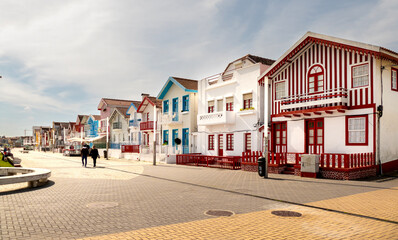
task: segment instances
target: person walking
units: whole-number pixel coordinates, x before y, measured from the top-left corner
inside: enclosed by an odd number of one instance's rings
[[[81,152],[82,160],[82,166],[86,167],[87,165],[87,157],[89,153],[89,149],[88,149],[87,145],[83,145]]]
[[[99,149],[96,149],[95,145],[93,145],[91,150],[90,154],[93,160],[93,167],[96,167],[96,161],[97,157],[100,158],[100,156],[98,150]]]

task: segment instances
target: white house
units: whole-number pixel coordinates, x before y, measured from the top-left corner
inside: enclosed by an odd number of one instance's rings
[[[241,156],[243,152],[261,150],[261,137],[259,131],[259,127],[263,124],[264,114],[262,111],[264,102],[260,93],[257,81],[259,76],[275,61],[249,54],[230,63],[222,73],[203,79],[199,81],[198,90],[198,114],[197,118],[198,132],[193,135],[197,135],[198,143],[198,151],[204,155],[221,156]]]
[[[175,77],[169,77],[156,98],[162,101],[162,112],[161,116],[162,132],[162,153],[167,154],[167,163],[175,163],[175,154],[179,153],[186,154],[196,152],[196,149],[192,148],[193,144],[192,133],[197,131],[197,108],[198,104],[197,99],[198,85],[198,81],[194,80]]]
[[[142,118],[142,117],[141,113],[138,113],[137,110],[141,103],[140,101],[132,101],[132,102],[126,113],[129,118],[129,144],[123,145],[121,148],[122,153],[124,153],[124,158],[137,160],[138,158],[139,160],[139,150],[141,143],[141,138],[140,125]]]
[[[269,68],[260,76],[259,81],[266,89],[270,89],[269,96],[264,97],[272,104],[266,106],[271,114],[270,122],[271,126],[271,138],[270,151],[275,154],[284,153],[282,158],[294,161],[297,166],[299,154],[304,153],[321,155],[321,176],[331,178],[350,179],[376,175],[376,169],[375,164],[381,165],[384,172],[398,169],[398,126],[395,122],[398,116],[398,109],[395,105],[398,101],[397,72],[398,54],[385,48],[329,36],[308,32],[286,52]]]
[[[141,140],[140,149],[140,160],[145,161],[153,161],[154,151],[153,153],[154,143],[156,146],[156,159],[160,161],[163,160],[160,153],[161,149],[161,141],[160,134],[161,126],[160,122],[162,109],[162,102],[154,97],[149,96],[149,94],[142,94],[142,101],[138,108],[137,107],[137,112],[141,114],[142,120],[140,123]]]
[[[128,108],[124,107],[115,107],[109,118],[110,134],[110,143],[109,156],[117,158],[122,158],[123,156],[121,153],[121,145],[129,143],[129,116],[126,115]]]

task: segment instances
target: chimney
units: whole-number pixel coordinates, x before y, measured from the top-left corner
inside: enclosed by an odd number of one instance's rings
[[[150,95],[151,94],[142,93],[141,95],[142,97],[142,101],[145,97],[149,97]]]

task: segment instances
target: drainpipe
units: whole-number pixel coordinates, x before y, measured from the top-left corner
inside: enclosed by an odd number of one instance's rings
[[[381,103],[378,107],[377,105],[377,147],[376,149],[377,163],[379,167],[379,170],[378,175],[382,175],[382,168],[380,154],[380,140],[381,136],[380,125],[380,118],[382,117],[383,111],[383,80],[382,76],[384,68],[385,68],[382,64],[382,60],[380,57],[380,61],[381,87]]]
[[[156,165],[156,138],[157,122],[156,105],[154,105],[154,119],[153,123],[154,121],[153,128],[153,165]]]

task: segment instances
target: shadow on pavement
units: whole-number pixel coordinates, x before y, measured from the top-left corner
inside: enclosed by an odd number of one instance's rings
[[[48,188],[56,184],[54,183],[56,182],[49,180],[48,179],[47,183],[41,186],[33,188],[28,187],[28,182],[26,186],[27,187],[19,188],[21,189],[8,190],[0,192],[0,196],[7,195],[15,194],[19,193],[23,193],[33,191],[35,191]]]

